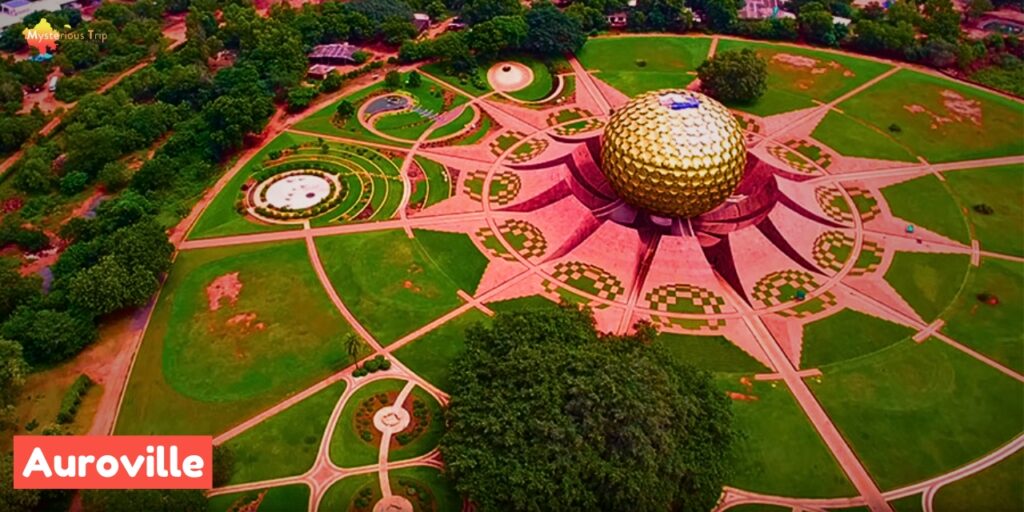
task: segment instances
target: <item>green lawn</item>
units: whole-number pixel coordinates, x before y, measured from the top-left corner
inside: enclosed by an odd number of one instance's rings
[[[850,309],[843,309],[838,312],[822,319],[804,325],[803,341],[800,367],[805,368],[816,368],[873,353],[890,346],[912,335],[914,331],[907,327]]]
[[[325,268],[335,289],[355,316],[385,345],[459,306],[461,302],[456,293],[460,288],[473,293],[487,261],[466,235],[416,230],[416,240],[410,240],[401,229],[389,231],[318,238],[316,242]]]
[[[310,469],[313,465],[330,416],[346,386],[344,381],[339,381],[231,439],[225,445],[235,457],[234,470],[228,483],[235,484],[265,480],[302,474]]]
[[[791,508],[767,504],[760,503],[756,504],[744,504],[729,508],[728,512],[788,512],[792,510]]]
[[[397,495],[405,496],[413,502],[415,512],[461,512],[463,504],[462,499],[455,490],[453,485],[435,468],[420,466],[389,471],[389,476],[392,492]],[[408,487],[401,484],[405,479],[428,487],[434,506],[429,508],[421,506],[417,501],[417,496],[408,494]]]
[[[970,238],[965,218],[959,206],[945,185],[935,175],[926,175],[915,179],[886,187],[881,190],[893,214],[912,223],[970,246]]]
[[[916,494],[888,502],[895,512],[922,512],[922,497],[920,494]]]
[[[327,296],[308,261],[307,251],[301,241],[269,245],[253,245],[181,252],[168,277],[134,365],[117,425],[117,434],[216,434],[274,404],[289,394],[301,390],[351,363],[340,341],[350,330]],[[216,278],[236,272],[242,285],[235,304],[224,298],[215,312],[210,310],[206,289]]]
[[[444,412],[440,404],[426,391],[417,385],[412,391],[404,406],[409,411],[414,410],[412,405],[414,398],[424,403],[430,415],[430,422],[423,432],[410,442],[403,446],[393,437],[388,460],[394,462],[414,458],[426,454],[437,446],[445,430],[445,419]]]
[[[934,338],[920,344],[907,340],[889,350],[829,368],[820,383],[809,381],[810,386],[829,415],[881,488],[887,490],[910,484],[947,472],[989,452],[1018,434],[1024,421],[1024,385]]]
[[[379,114],[373,118],[374,128],[390,136],[409,141],[415,141],[434,124],[434,120],[413,111],[391,114]],[[421,85],[415,88],[407,86],[402,87],[399,91],[411,94],[414,99],[414,106],[419,107],[438,114],[454,109],[468,101],[467,97],[460,95],[456,95],[452,103],[446,106],[444,102],[444,88],[436,82],[429,78],[423,76]],[[404,74],[403,83],[406,79]]]
[[[713,372],[730,373],[762,373],[769,372],[768,368],[736,346],[723,336],[704,336],[669,333],[660,333],[654,344],[661,346],[672,356],[679,361]]]
[[[972,226],[975,238],[979,240],[981,248],[985,250],[1018,256],[1024,256],[1024,225],[1021,221],[1024,217],[1024,166],[1017,165],[947,172],[944,174],[949,188],[959,199],[961,204],[967,209],[967,217]],[[973,207],[980,204],[987,204],[993,208],[993,213],[985,216],[975,211]]]
[[[545,62],[531,57],[518,57],[513,59],[528,66],[533,73],[533,81],[523,89],[508,93],[514,98],[525,101],[538,101],[544,99],[553,91],[554,85],[554,78],[550,72]]]
[[[317,510],[321,510],[325,512],[342,511],[349,511],[352,504],[362,489],[370,489],[372,498],[371,506],[379,500],[381,496],[379,480],[377,472],[349,476],[335,483],[325,492]]]
[[[940,315],[956,296],[965,278],[969,263],[969,256],[948,254],[897,252],[884,278],[910,305],[926,321],[931,321]]]
[[[726,482],[730,486],[766,494],[815,498],[855,496],[857,493],[785,385],[779,382],[754,381],[752,391],[741,385],[735,376],[719,376],[718,382],[721,389],[757,396],[757,400],[734,400],[732,406],[736,427],[744,435],[736,447],[737,460],[733,477]]]
[[[459,132],[474,119],[475,112],[473,107],[466,106],[456,117],[447,123],[433,130],[428,137],[428,140],[435,140],[449,136]]]
[[[888,70],[891,66],[871,60],[796,47],[726,39],[721,39],[717,47],[716,54],[724,52],[749,48],[757,52],[768,64],[768,90],[760,99],[751,105],[733,105],[738,109],[760,116],[768,116],[803,108],[809,108],[817,105],[813,100],[827,102],[835,99]]]
[[[940,488],[933,500],[934,510],[941,511],[976,510],[1001,511],[1020,511],[1024,502],[1024,486],[1020,485],[1024,477],[1024,452],[1020,451],[995,465],[975,474],[948,484]]]
[[[451,385],[450,374],[450,364],[464,351],[466,329],[479,322],[488,322],[489,318],[477,309],[472,309],[444,324],[420,338],[398,349],[393,355],[414,372],[442,390],[449,390]]]
[[[1024,104],[969,86],[938,77],[904,69],[886,78],[837,106],[847,114],[869,123],[880,130],[885,130],[895,139],[931,162],[944,162],[1024,154],[1024,146],[1020,134],[1020,128],[1024,123]],[[974,120],[962,115],[957,121],[951,108],[981,112]],[[899,125],[900,132],[888,131],[891,124]],[[952,121],[939,123],[934,116]]]
[[[1021,285],[1024,281],[1024,264],[983,257],[980,267],[971,273],[964,290],[950,308],[943,331],[956,340],[1019,372],[1024,373],[1024,317],[1021,313],[1024,309],[1024,292]],[[983,293],[994,294],[1000,303],[995,306],[984,304],[976,298]]]
[[[492,91],[488,83],[487,76],[487,72],[490,66],[478,65],[475,73],[479,83],[482,87],[478,87],[467,77],[461,77],[452,75],[448,73],[443,66],[437,63],[432,63],[421,66],[421,70],[446,83],[475,96],[480,96]]]
[[[258,508],[259,512],[292,512],[296,510],[303,510],[307,508],[310,497],[310,488],[303,484],[297,484],[278,487],[268,488]],[[237,511],[239,507],[256,501],[263,490],[214,496],[208,500],[207,512],[232,512]]]
[[[557,306],[557,303],[541,295],[531,295],[528,296],[492,302],[487,304],[490,309],[496,312],[506,312],[532,310],[549,308]]]
[[[449,198],[452,188],[448,174],[442,164],[424,157],[416,156],[415,159],[422,170],[426,179],[418,183],[410,197],[409,204],[414,205],[420,204],[425,208]]]
[[[341,137],[402,147],[408,147],[412,145],[381,137],[371,132],[359,121],[358,116],[354,114],[342,123],[340,127],[335,124],[333,120],[339,104],[343,101],[349,101],[355,108],[357,112],[367,97],[384,88],[384,82],[380,81],[346,96],[316,112],[293,126],[296,130],[315,132],[337,137]]]
[[[299,226],[274,225],[252,222],[236,211],[235,205],[241,196],[241,189],[254,171],[261,167],[270,152],[281,150],[297,144],[315,142],[316,138],[283,132],[264,147],[241,169],[237,173],[205,209],[190,232],[188,238],[193,239],[211,238],[232,235],[293,229]]]
[[[344,406],[337,423],[330,442],[329,453],[331,460],[342,467],[355,467],[377,463],[379,452],[379,437],[372,442],[365,441],[360,437],[355,425],[356,414],[363,401],[379,393],[399,393],[406,383],[397,379],[384,379],[371,382],[360,387],[350,396]],[[372,424],[369,428],[373,429]]]
[[[910,162],[918,161],[910,150],[890,136],[887,131],[880,130],[864,122],[850,116],[831,110],[815,128],[811,135],[815,139],[824,143],[840,154],[846,156]]]
[[[585,68],[594,72],[596,76],[630,97],[647,91],[665,88],[683,88],[696,78],[695,69],[707,59],[711,38],[675,37],[660,36],[656,37],[614,37],[589,39],[577,56]],[[637,63],[639,59],[646,60],[646,65],[640,67]]]
[[[473,145],[484,139],[490,133],[492,126],[492,121],[488,118],[483,118],[479,124],[478,128],[466,137],[458,141],[455,145]]]

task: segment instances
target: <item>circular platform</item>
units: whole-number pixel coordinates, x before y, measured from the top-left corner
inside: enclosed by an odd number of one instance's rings
[[[520,90],[531,84],[534,78],[532,70],[527,66],[517,62],[508,61],[497,63],[490,68],[488,72],[488,81],[492,87],[497,91],[504,92],[511,92]]]

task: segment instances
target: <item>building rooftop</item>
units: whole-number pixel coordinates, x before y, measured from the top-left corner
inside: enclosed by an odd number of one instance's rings
[[[308,56],[311,59],[330,59],[353,60],[353,55],[359,48],[346,42],[347,43],[340,43],[321,45],[315,46]]]
[[[11,9],[18,9],[23,11],[16,15],[12,15],[5,11],[0,11],[0,30],[16,23],[20,22],[29,14],[40,11],[59,11],[62,7],[71,5],[77,3],[73,0],[40,0],[33,2],[25,0],[11,0],[2,4],[3,7],[7,7]]]

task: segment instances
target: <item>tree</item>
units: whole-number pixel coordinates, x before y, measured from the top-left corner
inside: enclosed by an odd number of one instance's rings
[[[820,4],[815,2],[811,2],[801,7],[798,13],[797,19],[800,29],[801,35],[809,42],[826,46],[837,46],[839,41],[831,13]]]
[[[289,90],[287,98],[289,112],[299,112],[308,108],[316,96],[317,92],[316,87],[296,86]]]
[[[711,29],[717,32],[726,32],[732,29],[738,18],[738,0],[694,0],[693,5],[695,8],[703,13],[703,20]]]
[[[693,21],[692,15],[682,0],[638,0],[636,9],[643,11],[646,15],[642,29],[651,31],[684,32],[690,29]]]
[[[591,33],[607,29],[609,25],[606,17],[601,11],[595,8],[579,2],[574,2],[564,11],[567,15],[577,20],[584,32]]]
[[[335,92],[341,89],[344,80],[341,74],[336,71],[331,71],[323,80],[320,85],[320,92],[327,93]]]
[[[59,187],[62,194],[69,196],[75,195],[85,189],[88,184],[90,178],[88,174],[80,171],[73,171],[66,174],[60,181]]]
[[[144,510],[148,512],[205,512],[207,508],[207,501],[202,491],[198,490],[87,490],[82,492],[82,508],[84,512],[101,512],[140,511]]]
[[[49,164],[40,158],[29,158],[24,160],[19,169],[17,169],[14,179],[14,187],[21,191],[32,194],[44,193],[49,191],[53,185],[54,177]]]
[[[24,349],[24,358],[31,365],[50,364],[63,361],[76,354],[96,338],[96,330],[90,319],[64,311],[49,309],[33,309],[22,306],[18,308],[4,324],[0,325],[0,336],[19,342]]]
[[[385,42],[391,45],[398,45],[407,40],[414,39],[418,33],[416,29],[408,19],[397,18],[393,18],[384,22],[380,28],[380,32]]]
[[[348,100],[342,100],[338,105],[336,109],[335,115],[340,119],[344,120],[350,118],[355,112],[355,108],[353,104]]]
[[[486,60],[494,59],[503,52],[515,50],[521,47],[526,39],[528,29],[524,16],[499,16],[473,26],[467,37],[467,43],[479,58]]]
[[[923,12],[925,20],[922,27],[922,31],[931,38],[942,38],[949,42],[954,43],[959,40],[961,33],[960,25],[961,21],[961,15],[955,8],[951,0],[925,0],[923,7]]]
[[[976,19],[995,8],[991,0],[969,0],[967,8],[968,17],[971,19]]]
[[[227,485],[234,471],[236,458],[234,452],[226,445],[223,444],[214,446],[212,454],[212,466],[213,486],[216,487]]]
[[[408,75],[407,82],[408,88],[419,88],[422,84],[422,76],[417,71],[413,70]]]
[[[27,42],[23,34],[25,27],[24,23],[15,23],[4,29],[0,36],[0,50],[11,52],[16,52],[22,50],[27,46]]]
[[[726,103],[752,103],[762,96],[767,88],[767,62],[750,49],[737,50],[719,52],[712,58],[706,61],[698,67],[698,76],[701,82],[701,88],[711,96]]]
[[[391,89],[395,89],[399,88],[402,84],[402,79],[401,74],[397,71],[393,70],[387,72],[385,76],[385,84],[387,88]]]
[[[528,28],[526,48],[543,56],[556,56],[576,52],[581,49],[586,40],[586,36],[577,20],[565,14],[548,1],[539,1],[526,13],[526,21]]]
[[[678,363],[658,346],[652,346],[653,329],[641,326],[635,336],[598,335],[592,315],[569,305],[550,310],[498,314],[491,327],[477,325],[468,331],[465,352],[452,364],[452,386],[447,421],[449,427],[439,446],[456,489],[476,504],[480,512],[546,510],[706,511],[714,507],[726,475],[734,436],[729,400],[714,386],[712,375]]]
[[[0,485],[0,510],[9,511],[27,511],[36,510],[40,502],[41,491],[37,490],[15,490],[11,484]],[[14,467],[13,455],[9,453],[0,455],[0,478],[5,482],[13,482],[15,472]]]
[[[475,24],[487,21],[500,16],[516,16],[521,14],[523,9],[519,0],[467,0],[461,10],[461,18],[466,22],[470,24]]]
[[[20,392],[30,369],[23,357],[23,348],[16,342],[0,338],[0,429],[7,429],[12,427],[16,418],[14,409]]]
[[[362,344],[358,337],[353,333],[349,333],[344,340],[345,350],[349,357],[353,361],[358,361],[359,355],[362,350]]]
[[[19,262],[12,258],[1,258],[0,263],[0,322],[4,321],[19,305],[33,303],[41,297],[41,279],[37,276],[22,276],[18,270]]]

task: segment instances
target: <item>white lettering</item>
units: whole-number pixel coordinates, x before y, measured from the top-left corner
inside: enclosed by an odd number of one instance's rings
[[[104,455],[99,458],[96,463],[96,470],[99,475],[105,478],[112,478],[117,474],[119,469],[116,458],[110,455]]]
[[[145,457],[141,455],[135,459],[135,464],[133,465],[128,457],[123,454],[120,458],[121,465],[124,467],[128,476],[133,477],[133,478],[137,476],[144,462]]]
[[[178,448],[175,444],[170,447],[170,472],[171,476],[175,478],[179,478],[182,476],[181,471],[178,466]]]
[[[59,456],[54,456],[54,470],[57,476],[62,477],[75,477],[75,466],[73,456],[69,456],[67,459],[67,466],[65,467],[61,465],[63,457]]]
[[[185,476],[192,478],[201,478],[203,475],[204,460],[199,455],[189,455],[184,460],[182,466]]]
[[[35,447],[32,452],[26,465],[22,473],[22,477],[29,477],[32,473],[37,471],[42,473],[45,477],[50,478],[53,474],[40,447]]]
[[[87,476],[87,465],[95,461],[95,457],[90,455],[84,456],[78,456],[78,476],[83,477]]]

